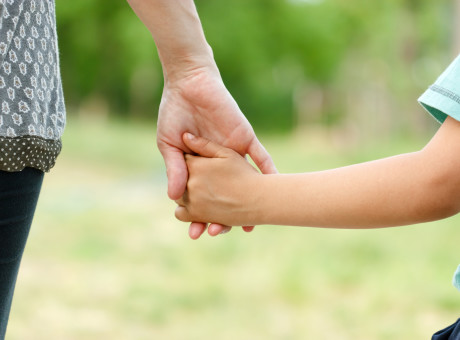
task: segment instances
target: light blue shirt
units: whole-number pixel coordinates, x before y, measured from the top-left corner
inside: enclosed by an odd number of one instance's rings
[[[448,115],[457,120],[460,121],[460,56],[458,56],[436,81],[435,83],[428,88],[418,100],[421,105],[439,122],[442,124]],[[460,265],[459,265],[453,277],[453,285],[460,291]]]
[[[455,287],[459,290],[460,290],[460,265],[459,265],[454,275],[452,282]]]

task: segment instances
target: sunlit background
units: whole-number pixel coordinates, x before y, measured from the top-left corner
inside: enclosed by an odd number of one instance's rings
[[[89,339],[267,340],[328,339],[340,340],[429,339],[435,331],[455,321],[460,315],[460,293],[451,286],[451,277],[460,260],[457,243],[460,238],[459,217],[419,226],[367,231],[328,230],[304,228],[260,226],[250,235],[237,229],[226,235],[192,241],[187,236],[188,226],[173,219],[175,204],[167,199],[165,167],[155,144],[155,122],[162,89],[162,75],[153,40],[124,0],[56,0],[62,72],[69,118],[63,141],[64,148],[55,168],[47,174],[19,276],[7,339]],[[428,87],[460,51],[460,0],[435,0],[312,0],[195,0],[224,81],[274,159],[280,172],[316,171],[420,149],[439,127],[415,100]]]

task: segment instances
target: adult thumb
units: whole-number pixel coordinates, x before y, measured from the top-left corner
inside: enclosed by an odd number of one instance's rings
[[[250,145],[248,149],[248,153],[254,162],[263,174],[274,174],[278,173],[275,165],[270,155],[264,147],[256,137],[255,137]]]

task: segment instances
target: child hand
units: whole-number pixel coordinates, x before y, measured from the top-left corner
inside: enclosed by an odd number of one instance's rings
[[[176,202],[178,206],[175,213],[176,218],[185,222],[210,222],[226,225],[236,225],[241,226],[254,225],[254,214],[258,199],[257,191],[262,175],[240,155],[231,149],[221,146],[206,139],[186,133],[184,137],[184,142],[188,148],[200,156],[186,155],[186,163],[188,168],[189,176],[186,193]]]

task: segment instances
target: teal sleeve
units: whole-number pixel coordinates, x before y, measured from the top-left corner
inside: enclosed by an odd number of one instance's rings
[[[421,105],[439,122],[442,124],[448,115],[460,122],[460,56],[458,56],[436,81],[436,82],[427,89],[418,100]],[[460,264],[454,275],[452,282],[455,287],[460,290]]]
[[[455,288],[456,287],[459,291],[460,289],[460,265],[459,265],[453,277],[453,281],[452,282]]]
[[[444,122],[448,115],[457,120],[460,121],[460,56],[458,56],[436,81],[436,82],[427,89],[418,100],[421,105],[440,123]]]

